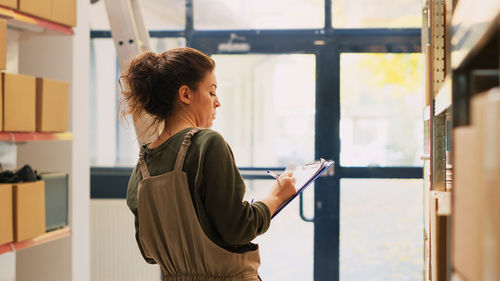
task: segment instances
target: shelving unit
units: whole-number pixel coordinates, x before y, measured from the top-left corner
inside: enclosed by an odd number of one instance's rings
[[[426,156],[424,161],[425,227],[425,256],[424,260],[425,268],[424,281],[444,281],[450,279],[450,254],[448,243],[451,232],[451,186],[450,177],[453,171],[451,162],[450,149],[451,143],[450,128],[452,112],[452,84],[450,56],[450,25],[454,1],[450,0],[426,0],[423,4],[422,50],[425,50],[424,57],[425,64],[426,98],[427,105],[424,109],[424,152]]]
[[[0,141],[5,141],[15,143],[19,142],[38,141],[60,140],[62,141],[73,140],[73,133],[40,133],[36,132],[32,133],[22,133],[0,132]]]
[[[36,246],[53,241],[67,237],[72,234],[71,233],[70,227],[66,227],[61,229],[46,233],[35,238],[23,241],[17,242],[13,242],[0,245],[0,254],[3,254],[7,252],[13,252],[25,249]]]
[[[28,30],[34,32],[41,32],[45,30],[49,30],[54,31],[60,34],[73,35],[74,33],[72,28],[43,19],[38,18],[15,10],[10,8],[0,6],[0,18],[8,19],[7,20],[9,27],[17,28],[23,30]]]
[[[436,23],[445,23],[443,42],[438,42],[439,46],[445,45],[444,52],[434,52],[425,77],[434,81],[430,87],[433,97],[424,119],[424,123],[431,123],[425,137],[429,144],[431,168],[429,174],[431,180],[425,185],[430,204],[426,205],[426,215],[431,219],[426,221],[426,233],[431,241],[438,241],[433,250],[427,252],[426,260],[435,261],[426,264],[426,280],[438,281],[445,280],[499,280],[500,274],[497,265],[500,261],[500,222],[495,215],[500,209],[495,209],[500,193],[499,180],[491,180],[500,168],[494,165],[500,161],[498,136],[496,129],[485,129],[486,124],[498,125],[499,118],[491,108],[488,114],[479,110],[471,111],[473,101],[477,95],[500,85],[500,2],[493,0],[485,0],[478,2],[473,0],[445,1],[428,0],[426,5],[431,8],[442,3],[445,7],[444,12],[435,13],[429,12],[431,27],[424,25],[422,34],[430,34],[422,39],[423,44],[441,40],[441,32],[435,33]],[[437,67],[442,67],[441,61],[445,61],[444,70],[446,77],[442,83],[433,78]],[[489,95],[498,96],[498,92],[490,93]],[[476,116],[473,123],[472,113]],[[426,119],[429,111],[430,119]],[[483,245],[487,240],[488,246]]]
[[[8,20],[8,56],[6,72],[28,75],[70,82],[70,88],[68,118],[68,131],[64,133],[22,133],[0,132],[0,161],[5,169],[14,169],[27,163],[39,171],[57,171],[69,174],[69,227],[47,233],[30,240],[0,246],[0,263],[1,281],[22,281],[35,280],[40,281],[59,280],[90,281],[90,244],[89,221],[90,210],[89,165],[89,75],[90,71],[89,6],[88,0],[77,0],[77,26],[72,28],[35,17],[8,8],[0,7],[0,17]]]

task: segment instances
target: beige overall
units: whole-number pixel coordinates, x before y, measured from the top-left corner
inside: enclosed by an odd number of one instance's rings
[[[150,176],[149,172],[144,159],[144,147],[141,151],[140,158],[140,168],[143,179],[139,184],[138,191],[139,239],[146,256],[155,260],[160,266],[164,276],[163,280],[174,281],[191,281],[256,280],[261,280],[258,276],[258,268],[260,264],[260,258],[258,250],[246,252],[241,254],[228,251],[213,243],[205,234],[198,220],[190,194],[186,173],[182,171],[185,156],[191,143],[191,137],[198,132],[199,128],[194,128],[187,133],[179,150],[174,168],[174,170],[157,176]]]

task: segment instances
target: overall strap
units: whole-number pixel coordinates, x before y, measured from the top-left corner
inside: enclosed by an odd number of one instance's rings
[[[142,176],[143,179],[151,177],[147,167],[145,160],[145,153],[147,144],[140,147],[139,162],[140,169]]]
[[[178,153],[174,168],[174,170],[177,170],[182,171],[182,169],[184,162],[185,157],[191,143],[191,139],[193,135],[194,135],[199,131],[202,129],[198,128],[193,128],[186,134],[184,138]]]

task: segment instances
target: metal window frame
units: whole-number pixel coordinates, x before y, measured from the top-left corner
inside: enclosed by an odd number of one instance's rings
[[[316,54],[316,81],[315,156],[335,160],[335,176],[322,177],[317,180],[315,186],[314,247],[314,281],[339,280],[339,262],[340,190],[340,180],[344,178],[366,178],[422,179],[422,167],[340,167],[340,54],[345,53],[410,53],[421,52],[421,32],[419,28],[385,29],[336,29],[332,28],[331,1],[325,0],[325,27],[320,29],[241,30],[194,30],[193,0],[186,0],[186,29],[173,31],[161,30],[150,31],[151,38],[172,38],[185,37],[187,45],[199,49],[208,54],[227,54],[218,50],[219,44],[227,43],[230,37],[235,35],[251,46],[250,51],[238,54]],[[125,198],[128,179],[133,168],[111,168],[91,167],[91,198]],[[240,167],[244,179],[270,179],[260,171],[270,169],[285,169],[282,167]],[[107,30],[91,30],[91,39],[104,38],[111,38],[111,32]]]

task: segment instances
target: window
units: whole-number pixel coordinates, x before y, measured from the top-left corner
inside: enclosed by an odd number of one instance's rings
[[[186,0],[148,0],[146,1],[139,1],[142,6],[143,16],[147,29],[152,30],[184,30],[186,23],[186,19],[185,15],[186,7]],[[108,30],[110,29],[108,17],[106,13],[105,5],[103,0],[102,0],[95,3],[90,6],[90,15],[91,13],[90,21],[92,30]]]
[[[422,0],[401,0],[397,1],[385,0],[379,0],[375,1],[369,0],[359,0],[355,1],[345,0],[332,0],[332,23],[335,28],[404,28],[413,27],[420,28],[422,24],[421,22],[422,6]]]
[[[342,179],[341,183],[340,214],[340,281],[359,280],[399,280],[404,281],[421,280],[423,275],[423,197],[422,180],[400,180],[392,179],[388,180],[372,179]]]
[[[216,67],[215,71],[218,83],[217,93],[222,105],[217,111],[217,118],[214,123],[214,129],[220,131],[232,148],[238,165],[243,167],[256,166],[262,166],[266,167],[279,166],[283,167],[291,162],[302,163],[314,160],[315,80],[315,55],[215,55]]]
[[[275,0],[271,1],[261,0],[246,1],[248,0],[195,0],[193,4],[194,6],[194,23],[195,29],[205,30],[210,29],[279,29],[287,28],[288,29],[299,28],[320,28],[324,26],[324,0]]]
[[[423,95],[422,80],[422,62],[420,54],[371,54],[343,53],[341,57],[341,74],[340,78],[341,90],[341,166],[421,166],[420,157],[423,153],[422,122]]]

